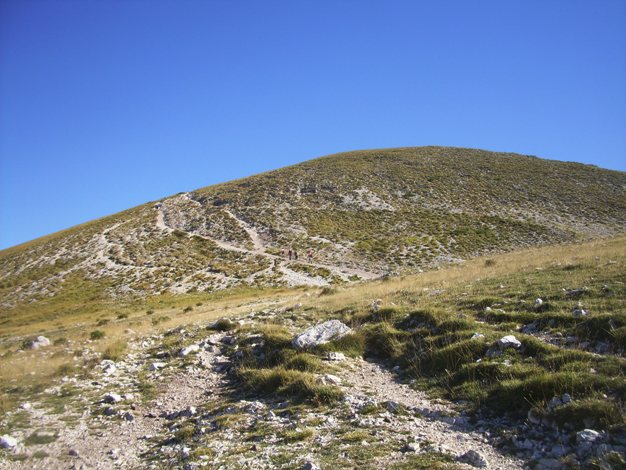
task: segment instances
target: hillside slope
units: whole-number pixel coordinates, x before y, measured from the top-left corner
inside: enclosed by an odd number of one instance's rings
[[[214,290],[237,286],[318,285],[374,278],[390,271],[416,271],[482,254],[513,250],[518,248],[614,234],[624,231],[626,208],[626,174],[575,163],[566,163],[513,154],[444,147],[420,147],[351,152],[319,158],[286,168],[165,198],[0,252],[0,303],[5,310],[37,300],[85,295],[91,300],[115,297]],[[299,252],[299,261],[285,259],[285,250],[290,247]],[[306,255],[310,249],[314,256],[309,260]]]

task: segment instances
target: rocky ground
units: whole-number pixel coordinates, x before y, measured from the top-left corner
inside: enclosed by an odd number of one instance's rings
[[[226,322],[234,331],[222,332],[196,325],[188,329],[180,328],[131,342],[129,352],[121,361],[100,361],[89,378],[65,377],[43,393],[37,401],[26,402],[3,418],[2,426],[10,426],[13,432],[3,437],[4,450],[0,451],[0,468],[50,469],[55,468],[310,468],[372,468],[384,465],[390,468],[430,468],[437,465],[459,468],[570,468],[591,455],[625,450],[623,440],[590,430],[578,433],[574,444],[563,435],[540,427],[540,423],[515,423],[500,419],[484,419],[466,414],[458,404],[432,399],[402,379],[384,364],[332,351],[325,355],[325,370],[317,374],[317,382],[339,388],[343,397],[338,404],[316,406],[287,397],[244,391],[237,380],[237,368],[243,353],[238,346],[257,337],[256,329],[284,312],[264,311],[247,314],[234,323]],[[306,316],[292,313],[281,318],[295,336],[308,326]],[[309,330],[302,340],[324,342],[326,330]],[[555,407],[568,397],[556,397]]]

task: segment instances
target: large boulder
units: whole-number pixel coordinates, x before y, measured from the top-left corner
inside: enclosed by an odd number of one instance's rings
[[[326,343],[344,336],[352,331],[350,327],[337,320],[330,320],[309,328],[294,338],[292,342],[293,346],[298,349],[307,349]]]

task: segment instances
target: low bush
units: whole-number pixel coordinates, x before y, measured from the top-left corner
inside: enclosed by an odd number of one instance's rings
[[[105,332],[101,330],[95,330],[90,333],[90,339],[93,340],[97,340],[102,338],[105,336]]]
[[[568,426],[577,431],[587,428],[602,430],[607,429],[610,425],[621,424],[624,422],[623,416],[621,411],[615,404],[604,399],[588,399],[584,400],[578,400],[557,408],[552,412],[552,417],[560,427]]]

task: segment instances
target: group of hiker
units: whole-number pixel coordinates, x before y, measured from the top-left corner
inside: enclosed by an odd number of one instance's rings
[[[287,256],[289,260],[293,260],[297,261],[299,258],[298,251],[291,248],[287,249],[289,250],[285,250],[286,258]],[[313,251],[308,249],[307,254],[307,258],[308,262],[311,262],[313,257]]]

